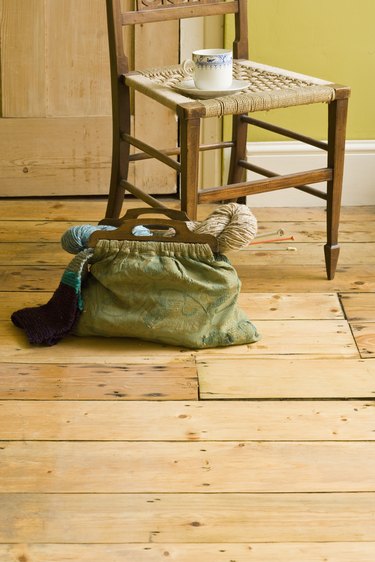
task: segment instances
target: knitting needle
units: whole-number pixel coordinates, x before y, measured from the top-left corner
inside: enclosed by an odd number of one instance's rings
[[[297,248],[288,246],[288,247],[284,248],[286,247],[277,248],[265,249],[264,252],[272,252],[293,251],[293,252],[297,251]],[[253,245],[251,244],[247,245],[249,246],[240,249],[240,251],[250,251],[252,250],[248,247]],[[254,249],[253,251],[260,251]]]
[[[249,245],[263,244],[267,243],[271,243],[285,241],[294,240],[294,236],[290,236],[288,237],[284,237],[273,239],[261,240],[259,241],[255,240],[251,242],[250,243]]]
[[[269,236],[281,236],[285,234],[285,231],[281,228],[275,231],[258,234],[254,237],[257,238],[261,238]]]

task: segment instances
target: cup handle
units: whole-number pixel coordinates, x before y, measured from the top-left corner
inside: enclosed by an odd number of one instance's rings
[[[195,67],[194,63],[191,59],[187,59],[182,62],[182,70],[185,75],[192,77],[194,73],[194,67]]]

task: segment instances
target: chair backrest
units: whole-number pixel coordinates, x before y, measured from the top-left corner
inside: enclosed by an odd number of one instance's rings
[[[233,44],[233,56],[237,59],[248,59],[247,14],[247,0],[134,0],[135,6],[134,10],[122,12],[120,0],[106,0],[110,50],[111,61],[117,60],[117,69],[118,75],[128,71],[128,64],[123,48],[122,27],[146,23],[206,16],[234,14],[235,19],[235,38]]]

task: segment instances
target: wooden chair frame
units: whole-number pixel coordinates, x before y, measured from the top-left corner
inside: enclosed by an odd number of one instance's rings
[[[179,148],[157,149],[130,135],[130,89],[135,88],[147,95],[147,91],[140,87],[136,80],[139,73],[129,71],[128,60],[124,52],[122,26],[144,23],[211,15],[233,13],[235,18],[235,39],[233,45],[234,60],[248,59],[247,13],[247,0],[198,0],[193,2],[180,0],[137,0],[137,10],[121,13],[120,0],[106,0],[107,10],[110,57],[113,118],[113,146],[110,188],[106,215],[109,219],[119,217],[126,190],[152,207],[164,207],[160,201],[128,182],[129,162],[149,158],[155,158],[176,170],[180,175],[180,189],[181,207],[193,221],[196,217],[198,203],[237,199],[242,201],[248,195],[293,187],[325,200],[327,205],[326,223],[327,239],[324,249],[327,275],[328,279],[334,279],[339,253],[338,234],[343,175],[347,111],[350,87],[328,83],[334,91],[334,98],[328,105],[328,141],[324,142],[250,117],[248,113],[233,115],[232,141],[200,146],[200,121],[206,117],[205,109],[199,100],[185,100],[181,103],[177,103],[175,108],[179,124]],[[255,166],[246,160],[247,129],[249,124],[268,130],[313,146],[327,152],[327,167],[283,175]],[[227,185],[198,190],[198,175],[199,151],[231,147],[230,166]],[[265,177],[259,180],[243,181],[244,170],[251,170]],[[318,190],[308,184],[326,181],[327,191]],[[130,155],[130,146],[136,147],[140,152]],[[168,105],[161,97],[160,102]]]

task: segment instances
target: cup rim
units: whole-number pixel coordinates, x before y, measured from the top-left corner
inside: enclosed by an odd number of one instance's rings
[[[198,49],[200,50],[196,50],[192,51],[192,54],[197,55],[201,55],[205,56],[209,55],[228,54],[232,54],[232,50],[228,49]]]

